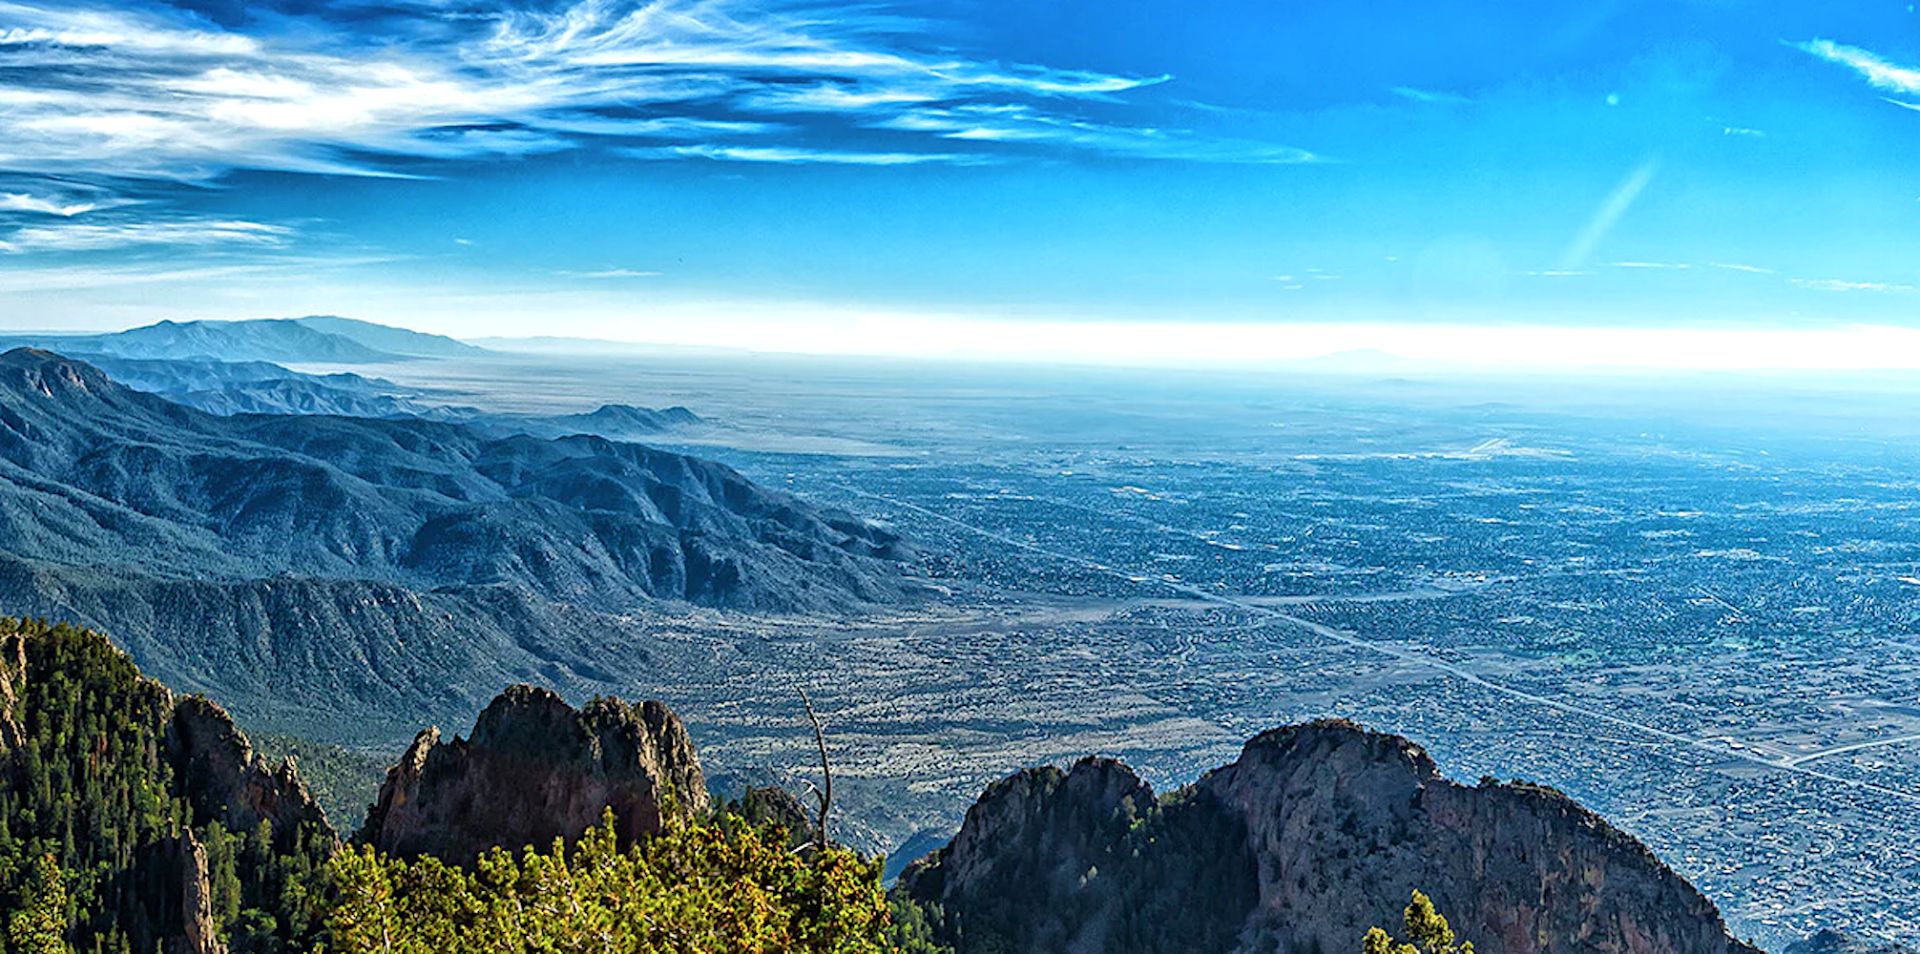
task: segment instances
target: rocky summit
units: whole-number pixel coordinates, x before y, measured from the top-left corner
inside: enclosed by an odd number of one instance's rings
[[[1013,949],[1040,952],[1232,951],[1353,952],[1369,926],[1393,926],[1414,889],[1425,892],[1482,954],[1751,954],[1758,950],[1730,936],[1715,906],[1635,840],[1555,790],[1521,783],[1455,784],[1414,743],[1339,720],[1268,731],[1247,743],[1237,761],[1159,799],[1128,767],[1112,760],[1086,759],[1069,770],[1032,769],[993,785],[971,810],[952,845],[907,870],[900,890],[933,914],[936,935],[962,952]]]
[[[443,741],[436,727],[421,732],[389,774],[358,838],[387,853],[406,856],[429,854],[450,861],[467,862],[491,847],[545,846],[555,838],[574,838],[612,809],[620,837],[627,842],[660,829],[668,816],[699,817],[709,809],[705,780],[686,727],[663,703],[650,701],[634,707],[615,699],[596,699],[578,711],[550,691],[520,684],[499,695],[480,715],[469,738]]]

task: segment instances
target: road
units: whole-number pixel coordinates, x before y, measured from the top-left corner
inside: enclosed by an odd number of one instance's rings
[[[1549,710],[1590,719],[1674,745],[1704,752],[1718,759],[1742,761],[1872,793],[1911,804],[1920,804],[1920,794],[1805,767],[1801,763],[1841,752],[1902,741],[1907,739],[1878,740],[1830,749],[1794,758],[1770,758],[1748,750],[1731,749],[1724,742],[1682,735],[1587,706],[1570,703],[1500,683],[1464,667],[1416,649],[1384,643],[1291,614],[1274,607],[1165,578],[1148,570],[1127,570],[977,526],[912,502],[838,483],[841,491],[902,508],[1010,547],[1074,565],[1133,584],[1152,586],[1205,602],[1225,606],[1297,628],[1324,638],[1436,671],[1479,688]]]

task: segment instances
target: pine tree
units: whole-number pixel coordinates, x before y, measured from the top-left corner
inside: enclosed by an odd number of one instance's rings
[[[1429,898],[1422,892],[1414,890],[1409,905],[1403,910],[1403,928],[1408,942],[1398,942],[1385,930],[1376,926],[1368,931],[1363,941],[1363,954],[1475,954],[1472,942],[1458,942],[1446,918],[1437,911]]]
[[[66,876],[51,854],[43,854],[34,862],[32,874],[23,893],[22,906],[8,919],[7,930],[8,950],[17,954],[71,954],[72,950],[64,937],[69,919],[69,899],[66,887]]]

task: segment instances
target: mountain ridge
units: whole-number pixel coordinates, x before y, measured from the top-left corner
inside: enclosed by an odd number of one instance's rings
[[[1413,890],[1428,893],[1461,935],[1487,954],[1673,954],[1760,954],[1731,936],[1714,905],[1637,841],[1558,792],[1541,786],[1487,781],[1473,788],[1448,781],[1418,745],[1340,720],[1325,720],[1263,732],[1246,743],[1238,760],[1163,798],[1129,769],[1111,759],[1084,759],[1065,772],[1053,767],[1018,773],[987,789],[949,846],[906,869],[897,890],[932,911],[936,937],[969,954],[1006,940],[1032,952],[1259,951],[1335,951],[1355,949],[1368,927],[1391,924]]]
[[[207,360],[231,362],[270,362],[278,364],[374,364],[425,358],[483,357],[490,351],[449,337],[334,316],[309,316],[300,318],[165,320],[116,332],[73,335],[8,335],[0,343],[23,345],[77,354],[131,360]]]
[[[700,606],[755,612],[849,611],[914,598],[915,585],[903,571],[912,549],[888,530],[758,485],[722,464],[597,437],[496,437],[457,423],[260,415],[214,416],[120,386],[92,366],[40,350],[0,354],[0,603],[21,612],[71,619],[117,633],[145,667],[170,683],[216,694],[280,731],[312,731],[329,710],[350,714],[357,724],[417,725],[482,702],[500,685],[538,677],[581,692],[609,692],[629,673],[679,651],[651,636],[646,618]]]

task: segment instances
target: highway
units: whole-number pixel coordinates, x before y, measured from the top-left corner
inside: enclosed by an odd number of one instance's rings
[[[1228,607],[1300,629],[1327,639],[1436,671],[1471,685],[1539,707],[1601,722],[1673,745],[1707,753],[1717,759],[1738,760],[1868,792],[1912,804],[1920,804],[1920,794],[1805,767],[1802,763],[1843,752],[1919,739],[1920,735],[1851,744],[1796,757],[1770,758],[1748,749],[1732,749],[1723,741],[1689,737],[1607,712],[1541,695],[1491,680],[1459,665],[1418,650],[1376,641],[1256,602],[1168,579],[1150,571],[1123,569],[976,526],[918,504],[843,484],[836,485],[843,492],[899,507],[1011,547],[1087,569],[1135,585],[1152,586],[1198,600]]]

